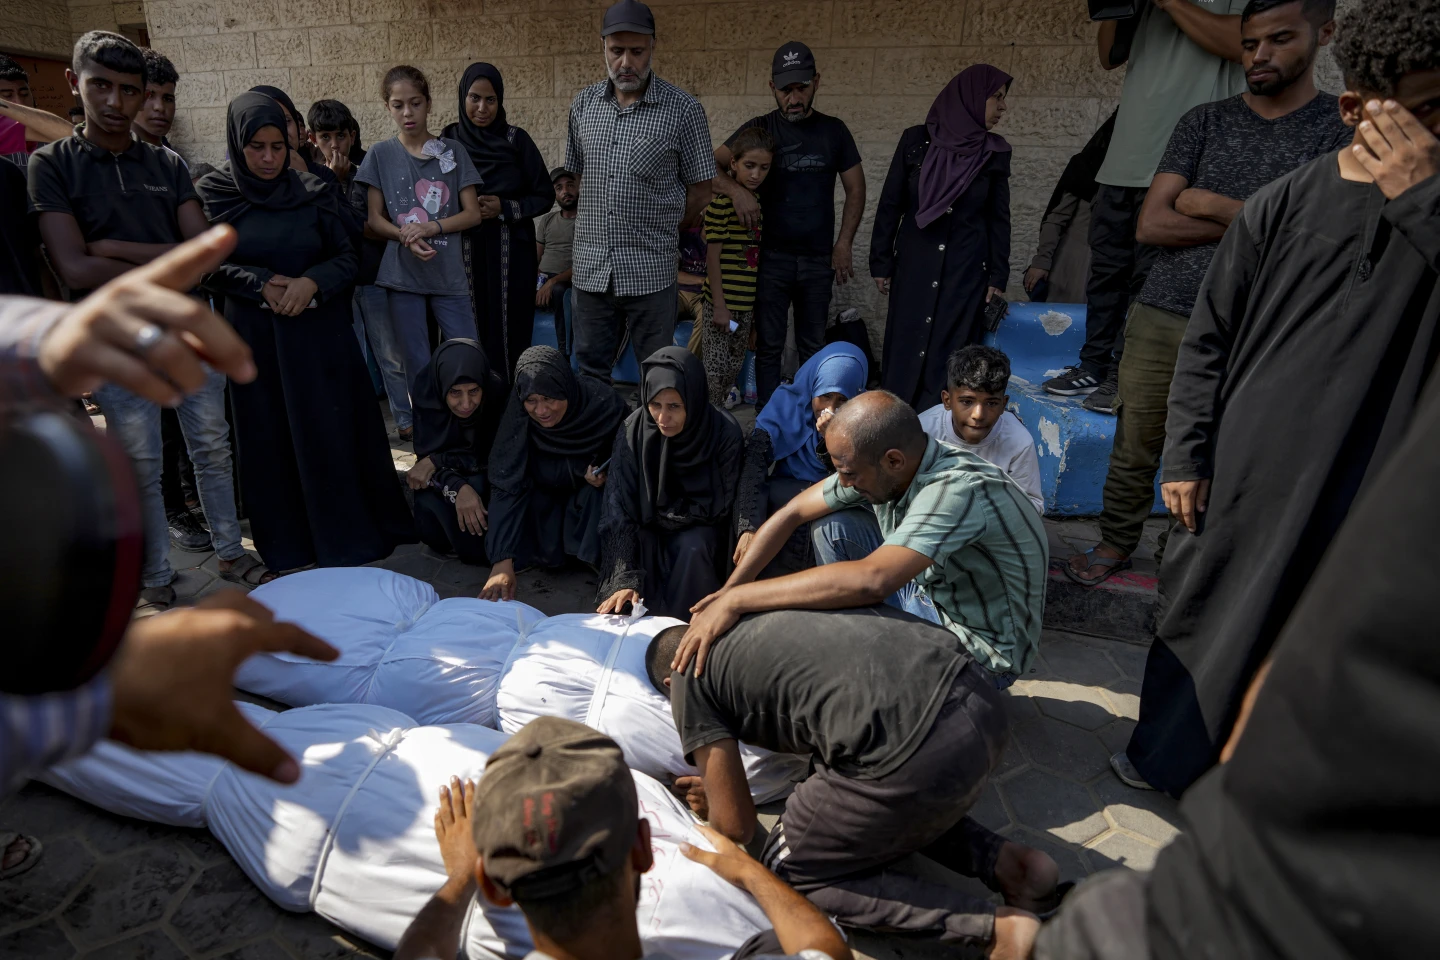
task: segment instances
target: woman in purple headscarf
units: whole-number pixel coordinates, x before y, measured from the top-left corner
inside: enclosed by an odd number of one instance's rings
[[[882,385],[919,409],[935,404],[945,386],[946,359],[953,349],[981,340],[983,307],[990,297],[1005,290],[1009,271],[1011,146],[991,131],[1006,110],[1005,98],[1013,78],[994,66],[980,64],[968,68],[951,80],[932,105],[925,124],[908,128],[900,139],[877,207],[869,264],[879,290],[889,295],[889,313],[883,348]]]

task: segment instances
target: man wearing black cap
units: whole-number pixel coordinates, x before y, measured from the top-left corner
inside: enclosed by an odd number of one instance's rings
[[[790,306],[794,306],[796,343],[801,364],[823,347],[833,283],[843,284],[853,277],[852,245],[865,204],[865,183],[859,152],[845,122],[813,109],[820,82],[812,52],[804,43],[789,41],[778,49],[773,57],[771,87],[778,109],[745,122],[714,154],[720,170],[729,170],[730,145],[741,130],[755,125],[766,130],[776,142],[774,165],[759,193],[759,202],[738,182],[722,174],[714,180],[713,190],[731,198],[741,222],[750,227],[760,208],[765,210],[756,302],[756,353],[759,402],[762,406],[779,385]],[[835,236],[833,195],[837,173],[846,195],[838,240]]]
[[[536,946],[526,960],[663,960],[663,954],[645,954],[636,919],[640,876],[653,867],[649,821],[640,815],[635,783],[615,741],[570,719],[543,717],[529,723],[488,759],[480,785],[455,779],[442,792],[435,825],[449,879],[418,915],[397,945],[394,960],[427,960],[457,956],[464,918],[477,886],[488,901],[502,907],[518,903]],[[775,928],[740,946],[734,958],[780,960],[762,951],[775,946],[797,960],[852,960],[837,930],[812,905],[724,837],[701,826],[716,852],[682,844],[682,852],[753,895]]]
[[[710,184],[716,173],[706,115],[696,99],[651,72],[656,41],[654,18],[648,6],[635,0],[622,0],[607,9],[602,23],[602,46],[609,79],[582,89],[570,109],[565,167],[586,183],[580,198],[575,232],[573,285],[575,348],[581,372],[609,381],[623,329],[628,326],[637,358],[643,359],[672,342],[677,306],[675,255],[679,223],[696,219],[711,197]]]

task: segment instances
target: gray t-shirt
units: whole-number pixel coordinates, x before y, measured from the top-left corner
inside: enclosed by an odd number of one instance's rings
[[[535,222],[536,240],[544,249],[538,267],[539,272],[552,276],[572,268],[572,256],[576,217],[563,217],[562,211],[556,209],[543,214]]]
[[[464,187],[481,184],[481,179],[462,144],[441,137],[456,165],[447,172],[442,171],[441,157],[414,158],[395,137],[370,147],[356,175],[356,180],[381,190],[390,219],[398,226],[411,222],[425,222],[449,217],[461,212],[460,193]],[[425,240],[438,253],[431,261],[421,261],[396,241],[387,242],[375,284],[393,290],[430,295],[465,295],[469,292],[459,234],[442,234]]]
[[[1354,131],[1342,121],[1336,96],[1321,92],[1309,104],[1283,117],[1268,120],[1253,112],[1242,95],[1193,108],[1178,123],[1156,172],[1182,175],[1192,187],[1207,190],[1237,200],[1246,200],[1258,190],[1320,156],[1335,151],[1351,141]],[[1191,247],[1161,248],[1138,299],[1142,302],[1187,317],[1192,312],[1203,280],[1219,246],[1218,242]]]
[[[1243,67],[1206,51],[1184,34],[1166,11],[1145,0],[1132,44],[1115,130],[1105,161],[1096,178],[1100,184],[1124,187],[1148,187],[1176,121],[1188,110],[1200,104],[1233,96],[1246,90]],[[1182,0],[1216,15],[1240,15],[1249,0]]]
[[[885,606],[833,611],[786,610],[747,615],[710,649],[702,676],[671,674],[672,712],[687,760],[697,748],[729,738],[776,752],[810,755],[845,776],[867,779],[879,778],[903,764],[921,744],[960,671],[971,661],[953,634],[940,627]]]

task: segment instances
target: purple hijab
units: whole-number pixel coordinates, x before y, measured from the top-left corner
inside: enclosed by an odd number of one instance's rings
[[[993,154],[1010,151],[1011,147],[1003,137],[989,132],[985,126],[986,101],[999,90],[1010,85],[1014,78],[998,68],[987,64],[978,64],[967,68],[952,79],[935,100],[927,116],[926,127],[930,137],[930,146],[921,169],[916,224],[923,229],[943,215],[966,190]]]

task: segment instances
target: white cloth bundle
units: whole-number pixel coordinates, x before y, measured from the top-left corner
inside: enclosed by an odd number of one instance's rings
[[[537,716],[559,716],[585,723],[617,740],[631,768],[666,782],[699,772],[685,761],[668,702],[649,682],[643,656],[652,637],[678,620],[574,614],[546,618],[527,604],[456,598],[442,601],[424,581],[376,568],[326,568],[280,578],[251,593],[280,619],[296,623],[342,650],[338,661],[322,665],[286,654],[253,656],[237,673],[238,687],[295,706],[329,702],[368,703],[397,709],[425,724],[467,722],[513,732]],[[741,746],[752,794],[758,803],[785,797],[807,771],[807,759]]]
[[[106,809],[163,822],[209,827],[260,889],[280,906],[293,911],[313,910],[343,928],[392,950],[413,916],[444,881],[444,868],[432,829],[437,789],[453,775],[479,778],[490,753],[506,740],[506,734],[474,725],[418,726],[397,711],[371,705],[321,705],[275,713],[242,703],[244,713],[301,759],[303,774],[300,783],[287,788],[200,754],[147,754],[109,742],[45,775],[46,782]],[[637,917],[647,952],[663,952],[678,960],[720,960],[769,924],[757,904],[744,893],[678,851],[680,841],[707,846],[684,807],[659,782],[635,773],[641,813],[651,821],[655,866],[643,879]],[[515,908],[497,908],[477,901],[466,922],[463,946],[466,957],[523,957],[532,947],[523,918]]]

